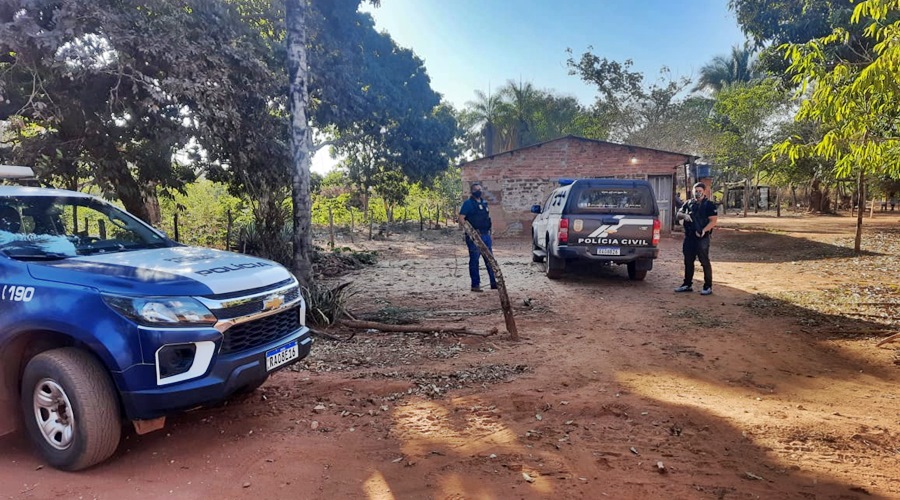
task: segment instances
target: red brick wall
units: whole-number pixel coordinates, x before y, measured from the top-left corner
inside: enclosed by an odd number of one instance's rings
[[[529,211],[533,204],[542,204],[551,191],[558,185],[558,178],[578,178],[607,177],[645,179],[650,175],[670,175],[674,177],[676,172],[689,158],[684,155],[583,139],[572,137],[566,137],[546,143],[468,162],[461,167],[465,194],[471,182],[482,182],[485,197],[491,205],[491,215],[495,232],[499,235],[515,235],[530,234],[530,225],[534,216]]]

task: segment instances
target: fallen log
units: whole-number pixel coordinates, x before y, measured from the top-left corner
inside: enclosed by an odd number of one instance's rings
[[[877,344],[876,343],[876,347],[879,347],[885,344],[900,340],[900,333],[896,333],[882,340]]]
[[[497,334],[498,332],[496,328],[486,333],[479,332],[471,330],[466,327],[462,327],[441,325],[425,325],[421,324],[409,325],[398,325],[369,321],[344,319],[338,322],[339,325],[355,329],[371,329],[384,332],[405,333],[417,333],[428,332],[458,334],[480,336],[485,337]]]
[[[479,232],[474,229],[468,221],[462,220],[462,227],[468,236],[479,249],[481,253],[493,271],[497,282],[499,295],[507,330],[509,332],[511,341],[519,341],[518,331],[515,322],[511,305],[507,291],[504,278],[498,262],[481,238]]]

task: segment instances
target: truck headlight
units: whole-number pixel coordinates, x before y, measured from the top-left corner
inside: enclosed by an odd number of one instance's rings
[[[193,298],[187,297],[131,297],[108,295],[103,295],[103,299],[106,304],[123,316],[145,326],[184,326],[211,325],[216,323],[217,319],[208,308]]]

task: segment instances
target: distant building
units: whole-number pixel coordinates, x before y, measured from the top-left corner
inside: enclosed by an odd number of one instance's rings
[[[656,195],[664,232],[671,228],[675,208],[676,174],[680,174],[679,178],[684,179],[686,165],[691,165],[698,157],[692,155],[590,139],[570,135],[538,144],[496,154],[461,164],[465,193],[469,184],[476,181],[482,184],[485,198],[490,204],[495,233],[508,236],[529,235],[533,214],[529,211],[533,204],[542,204],[561,178],[600,178],[643,179],[651,182]]]

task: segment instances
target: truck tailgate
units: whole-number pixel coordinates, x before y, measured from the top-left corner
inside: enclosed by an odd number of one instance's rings
[[[621,255],[617,250],[621,247],[653,247],[654,217],[642,215],[574,215],[570,217],[569,232],[569,246],[585,246],[598,247],[590,252],[599,255]]]

